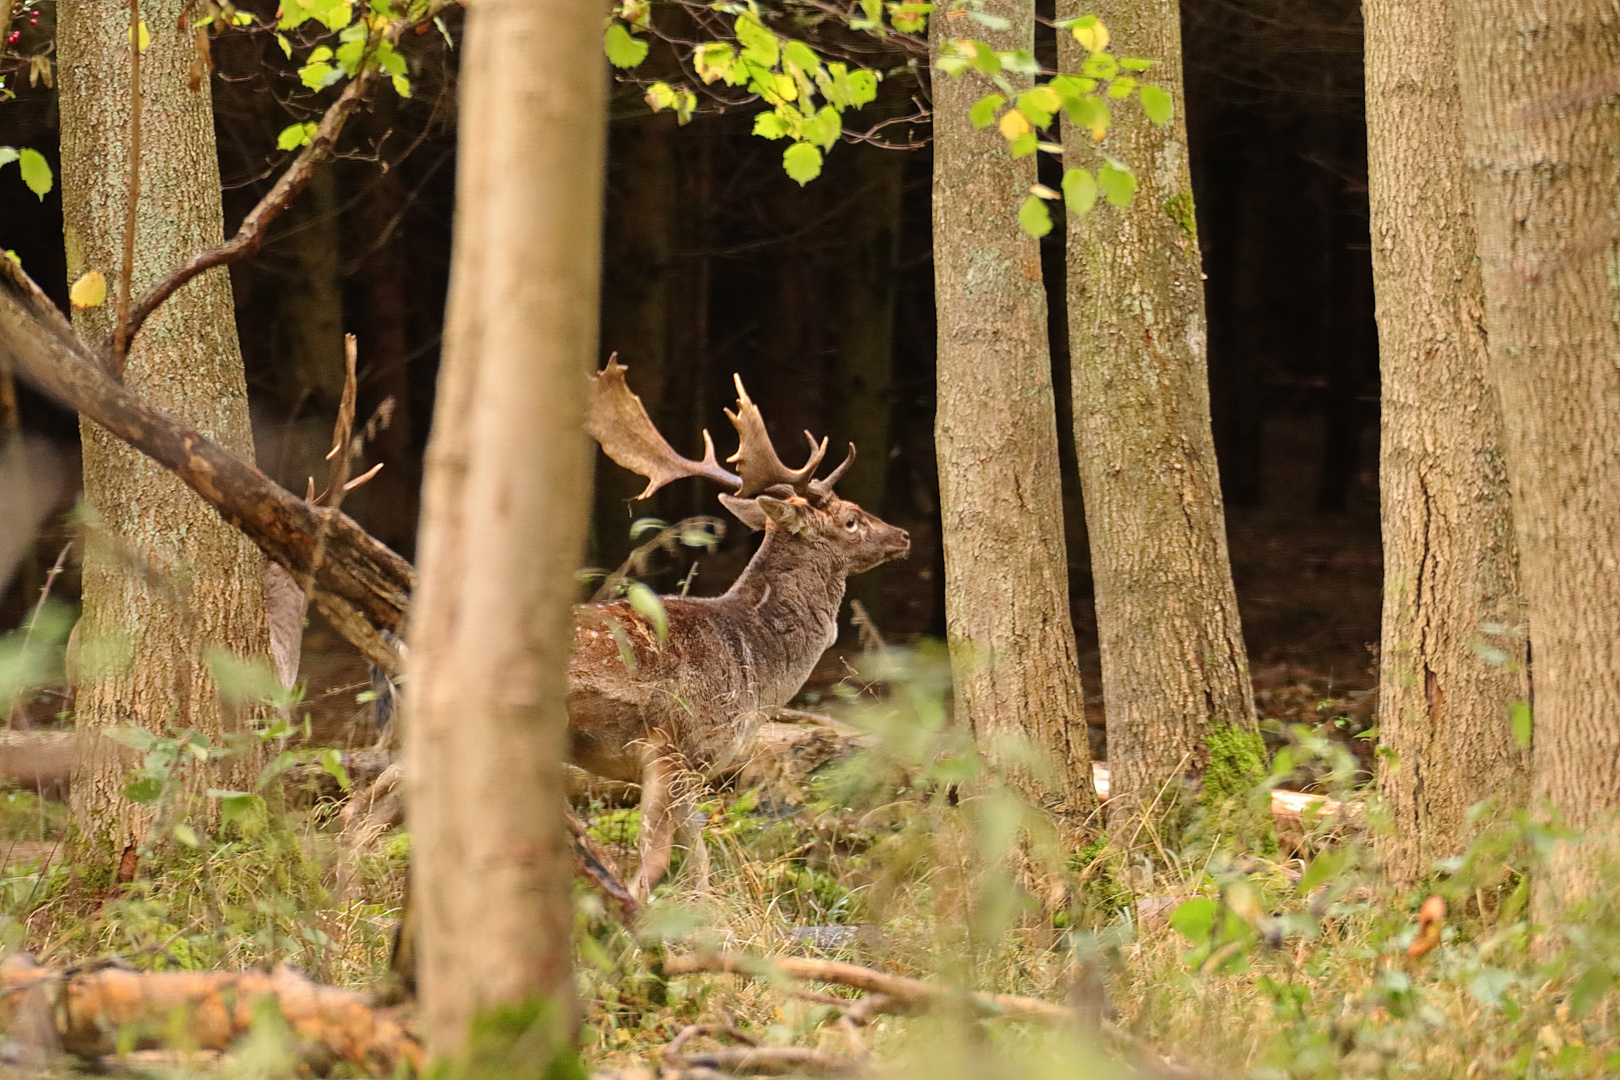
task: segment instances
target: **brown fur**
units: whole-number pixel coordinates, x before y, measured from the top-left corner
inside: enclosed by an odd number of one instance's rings
[[[641,869],[634,886],[641,899],[666,872],[674,831],[690,816],[695,774],[708,775],[745,751],[765,709],[785,705],[803,685],[821,655],[834,642],[846,578],[909,553],[909,535],[829,493],[811,502],[799,497],[720,498],[746,524],[765,532],[762,544],[741,576],[723,596],[712,598],[663,597],[668,633],[661,642],[650,622],[623,600],[580,606],[575,614],[575,647],[570,665],[568,707],[571,760],[606,778],[642,783]]]

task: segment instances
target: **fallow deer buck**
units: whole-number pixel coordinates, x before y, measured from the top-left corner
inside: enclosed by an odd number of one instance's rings
[[[587,427],[613,461],[648,480],[642,499],[683,476],[707,478],[734,490],[718,498],[735,517],[765,537],[750,563],[726,593],[714,598],[661,597],[667,623],[663,635],[625,599],[576,608],[575,643],[568,678],[569,754],[576,764],[603,777],[641,784],[641,864],[632,888],[641,900],[668,871],[674,832],[693,813],[689,775],[712,774],[745,748],[766,709],[784,705],[800,690],[822,653],[834,642],[847,577],[909,554],[909,535],[834,493],[834,485],[854,459],[856,448],[824,481],[813,478],[828,446],[806,433],[812,452],[805,466],[791,470],[781,462],[768,436],[762,416],[737,377],[738,409],[727,414],[739,435],[735,474],[719,465],[707,430],[703,461],[688,460],[671,449],[625,381],[626,368],[613,360],[593,378]]]

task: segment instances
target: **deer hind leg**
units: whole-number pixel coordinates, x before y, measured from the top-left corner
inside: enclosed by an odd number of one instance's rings
[[[708,854],[701,835],[701,816],[697,810],[698,778],[685,767],[679,754],[662,746],[649,746],[643,769],[640,826],[640,867],[631,888],[638,900],[645,903],[651,891],[668,873],[677,833],[687,841],[700,888],[706,887],[708,876]]]

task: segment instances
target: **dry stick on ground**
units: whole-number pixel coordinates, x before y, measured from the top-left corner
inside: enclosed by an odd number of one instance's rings
[[[781,977],[835,983],[866,991],[868,996],[851,1003],[845,1015],[854,1024],[864,1024],[880,1013],[902,1012],[955,1002],[965,1002],[987,1017],[1041,1021],[1091,1029],[1106,1037],[1136,1060],[1136,1064],[1150,1075],[1177,1080],[1200,1078],[1205,1074],[1173,1062],[1117,1025],[1087,1017],[1075,1008],[1024,996],[978,992],[964,993],[950,987],[843,962],[799,957],[765,958],[735,951],[670,957],[662,964],[665,976],[705,973],[722,973],[761,977]]]
[[[857,1061],[808,1048],[788,1046],[761,1046],[733,1025],[693,1024],[683,1029],[662,1051],[662,1062],[666,1068],[681,1070],[715,1070],[733,1073],[809,1072],[823,1074],[841,1074],[858,1070]],[[723,1034],[745,1043],[745,1047],[688,1053],[685,1048],[692,1038],[701,1035],[716,1037]]]
[[[0,1022],[11,1036],[36,1051],[98,1056],[118,1051],[121,1032],[134,1033],[136,1048],[162,1045],[179,1015],[185,1020],[178,1033],[198,1049],[225,1050],[250,1029],[259,1000],[274,999],[287,1022],[305,1044],[323,1056],[387,1075],[403,1064],[418,1071],[421,1064],[421,1045],[391,1009],[373,1007],[362,993],[312,983],[287,966],[271,972],[136,972],[120,967],[59,968],[39,967],[28,954],[15,954],[0,963]]]

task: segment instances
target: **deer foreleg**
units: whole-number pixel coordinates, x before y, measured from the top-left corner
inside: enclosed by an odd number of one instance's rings
[[[682,766],[681,758],[673,752],[654,747],[649,749],[643,769],[640,823],[640,867],[631,889],[639,901],[646,902],[653,887],[668,874],[677,832],[688,843],[700,888],[707,887],[708,854],[702,838],[700,816],[697,809],[696,777]]]
[[[659,747],[648,754],[642,771],[639,839],[640,865],[631,888],[638,901],[646,903],[652,889],[668,872],[677,820],[674,789],[680,769],[675,760]]]

